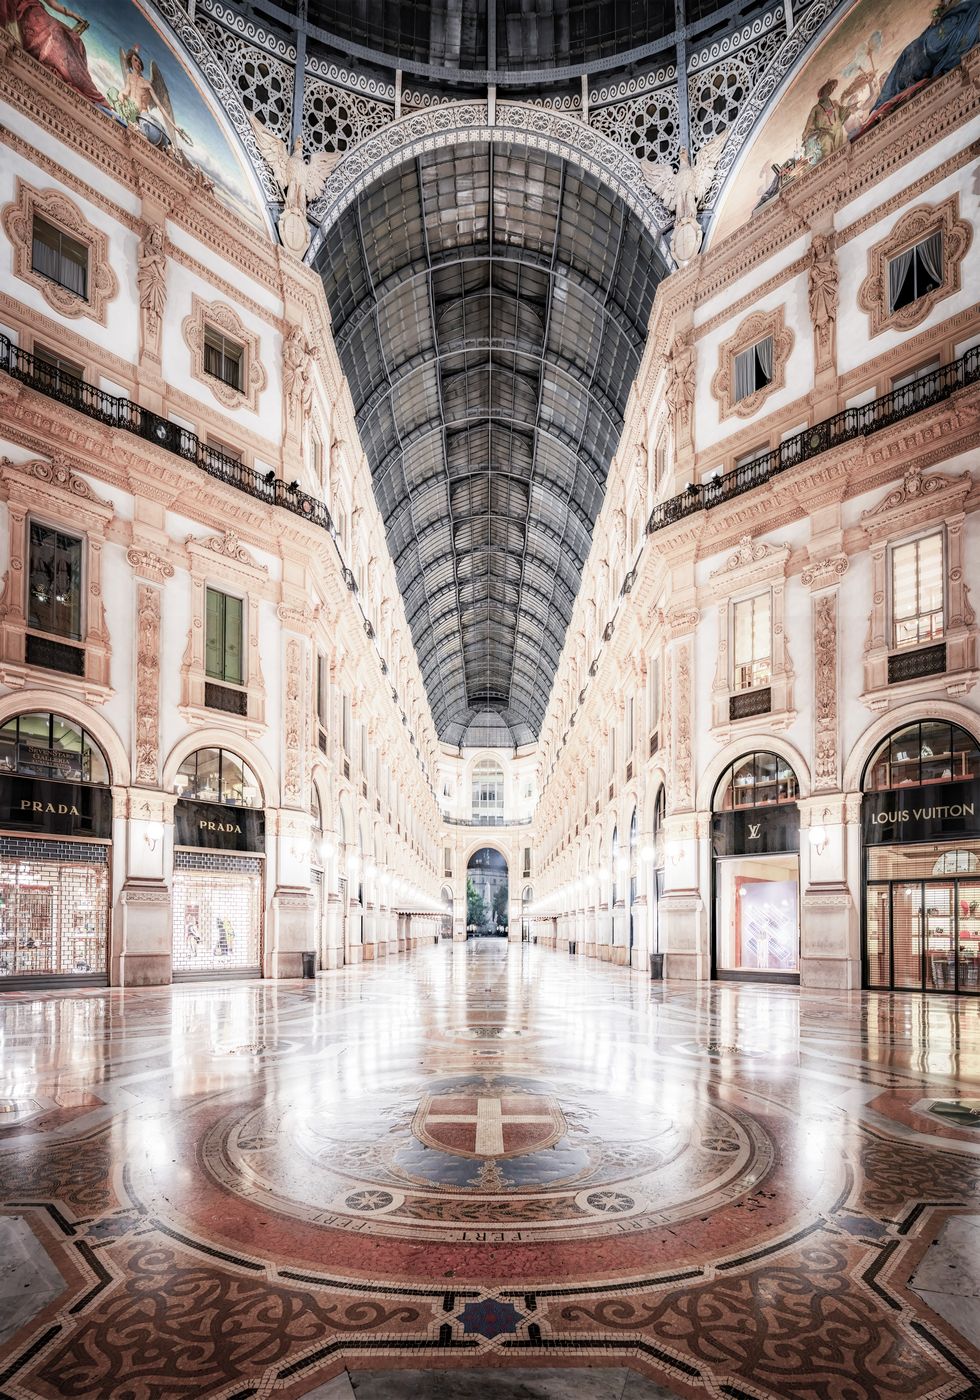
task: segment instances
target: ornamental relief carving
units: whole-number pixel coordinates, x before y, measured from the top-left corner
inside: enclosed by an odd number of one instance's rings
[[[837,610],[838,599],[836,590],[819,594],[813,601],[815,667],[814,722],[814,791],[836,790],[839,783],[838,682]]]
[[[128,549],[127,559],[136,574],[148,580],[158,583],[163,583],[174,577],[175,570],[172,564],[151,550],[137,547]]]
[[[193,378],[204,384],[224,407],[231,409],[249,408],[253,413],[258,411],[258,396],[267,386],[267,375],[259,357],[260,336],[248,329],[234,308],[223,302],[206,302],[196,294],[192,295],[192,312],[182,321],[182,335],[192,355],[191,373]],[[205,370],[205,329],[209,324],[239,344],[243,349],[240,389],[225,382]]]
[[[804,568],[801,578],[803,586],[815,591],[833,586],[840,581],[848,570],[849,562],[846,555],[841,554],[815,560]]]
[[[687,810],[693,806],[693,761],[691,711],[691,656],[689,644],[683,641],[676,648],[676,712],[673,764],[674,809]]]
[[[286,645],[285,654],[284,756],[283,794],[286,802],[301,807],[303,796],[303,714],[301,692],[302,646],[298,639],[290,638]]]
[[[147,583],[140,583],[137,596],[136,724],[135,783],[155,786],[159,780],[160,734],[160,662],[161,592],[159,588]]]
[[[15,198],[0,211],[0,221],[13,248],[14,275],[34,287],[57,313],[66,317],[87,317],[105,326],[107,304],[118,295],[119,283],[110,263],[108,236],[88,221],[72,200],[58,190],[36,190],[18,177]],[[33,270],[33,228],[36,214],[86,247],[88,257],[84,296]]]
[[[711,394],[719,404],[720,417],[725,418],[730,416],[749,417],[756,413],[768,397],[785,386],[787,363],[795,342],[794,332],[785,325],[785,309],[781,306],[772,311],[756,311],[747,316],[732,336],[719,347],[719,364],[710,384]],[[768,338],[772,338],[772,366],[770,378],[765,385],[737,399],[735,383],[735,360],[737,355]]]
[[[927,318],[937,303],[960,289],[960,265],[972,241],[972,230],[969,223],[960,219],[958,194],[954,194],[936,206],[923,205],[911,210],[898,220],[890,234],[869,249],[867,274],[858,291],[858,303],[869,315],[869,336],[874,337],[886,329],[901,331],[912,329]],[[942,235],[942,279],[934,289],[906,305],[893,311],[889,304],[889,262],[936,233]]]

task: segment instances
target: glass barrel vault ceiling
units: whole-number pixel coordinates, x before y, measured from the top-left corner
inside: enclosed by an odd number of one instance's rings
[[[438,734],[448,743],[463,743],[469,723],[495,712],[506,723],[513,743],[531,743],[539,732],[633,379],[638,369],[654,293],[666,269],[661,252],[633,214],[595,178],[562,158],[483,142],[430,152],[390,173],[366,190],[330,230],[317,256],[341,356]]]

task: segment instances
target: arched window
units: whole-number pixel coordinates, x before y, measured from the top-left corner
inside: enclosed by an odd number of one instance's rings
[[[796,802],[798,795],[798,783],[791,765],[778,754],[766,751],[757,751],[739,758],[724,772],[716,788],[714,810],[723,812],[752,807],[762,807]]]
[[[614,827],[612,835],[611,846],[611,862],[612,904],[615,905],[618,901],[618,883],[617,879],[619,856],[619,844],[618,827]]]
[[[262,806],[262,794],[256,777],[246,763],[232,752],[218,748],[203,748],[192,753],[181,764],[175,779],[175,790],[181,798],[218,803],[223,805],[254,808]]]
[[[0,726],[0,769],[32,777],[67,782],[77,782],[107,785],[110,781],[108,763],[101,749],[88,732],[75,722],[59,715],[47,712],[28,712],[10,718]]]
[[[638,843],[638,810],[634,808],[631,818],[629,832],[629,849],[631,866],[635,863]]]
[[[945,721],[924,720],[903,727],[892,733],[876,750],[865,769],[863,789],[869,792],[956,781],[967,781],[980,775],[980,745],[964,728]]]
[[[322,837],[323,833],[323,826],[322,807],[318,791],[315,783],[311,783],[311,811],[313,818],[313,829],[315,837]]]
[[[663,830],[665,820],[666,802],[665,786],[661,785],[655,798],[653,813],[653,832],[654,862],[655,868],[662,871],[665,858]]]
[[[499,763],[492,759],[483,759],[473,768],[472,783],[472,820],[479,822],[499,822],[503,820],[504,812],[504,773]]]

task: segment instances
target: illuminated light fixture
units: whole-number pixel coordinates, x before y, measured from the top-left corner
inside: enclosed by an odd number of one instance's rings
[[[656,857],[656,850],[654,846],[650,844],[645,844],[640,851],[640,855],[641,859],[647,862],[652,862]]]
[[[811,846],[818,855],[822,855],[828,844],[828,834],[826,828],[822,826],[809,828],[809,841]]]

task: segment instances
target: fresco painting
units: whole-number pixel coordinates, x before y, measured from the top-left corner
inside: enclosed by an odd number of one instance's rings
[[[858,0],[809,58],[750,143],[718,209],[713,225],[713,238],[723,238],[748,219],[755,208],[801,174],[863,134],[934,79],[951,70],[980,40],[980,0]]]
[[[130,0],[0,0],[0,22],[24,49],[87,100],[102,109],[109,118],[140,131],[146,139],[213,186],[215,193],[235,212],[253,223],[265,224],[261,198],[246,161],[208,103],[192,66],[179,56],[174,40],[166,38],[163,22]]]

